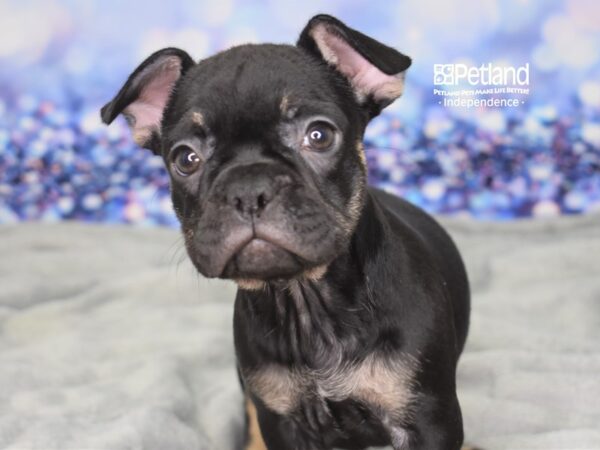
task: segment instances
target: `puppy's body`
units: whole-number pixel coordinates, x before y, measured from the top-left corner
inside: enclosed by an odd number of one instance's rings
[[[269,286],[256,291],[239,291],[236,299],[234,325],[236,346],[240,370],[257,407],[259,416],[266,425],[263,435],[269,449],[328,449],[333,447],[357,449],[395,443],[394,448],[458,448],[462,439],[462,429],[454,382],[455,364],[466,339],[469,296],[463,264],[454,245],[442,228],[425,213],[406,202],[376,189],[369,189],[366,204],[349,249],[331,264],[323,277],[317,280],[306,279]],[[422,417],[439,417],[439,423],[430,423]]]
[[[183,50],[167,48],[149,57],[129,78],[119,93],[102,111],[103,120],[109,124],[120,112],[126,116],[138,143],[163,157],[171,178],[172,197],[191,260],[204,276],[234,279],[240,285],[235,306],[234,329],[239,374],[248,398],[255,406],[263,438],[269,450],[326,450],[334,446],[353,449],[390,444],[396,449],[456,450],[462,443],[461,415],[455,392],[455,366],[467,335],[469,296],[465,271],[455,246],[443,229],[421,210],[393,196],[366,187],[366,164],[361,142],[367,122],[402,93],[404,76],[411,59],[330,17],[322,15],[311,19],[295,46],[265,44],[236,47],[195,64]]]

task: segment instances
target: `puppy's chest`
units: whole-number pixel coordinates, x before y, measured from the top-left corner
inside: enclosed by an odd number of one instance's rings
[[[374,354],[357,363],[337,362],[320,369],[302,368],[290,368],[277,364],[270,364],[244,374],[248,386],[254,395],[258,396],[269,409],[283,415],[290,415],[309,405],[321,405],[325,413],[329,413],[327,406],[328,402],[342,402],[349,400],[356,402],[372,412],[381,419],[393,421],[400,420],[409,412],[411,403],[415,400],[415,376],[417,369],[417,363],[410,358],[397,356],[393,358],[380,356]]]

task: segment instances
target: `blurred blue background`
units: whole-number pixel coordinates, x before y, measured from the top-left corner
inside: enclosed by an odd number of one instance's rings
[[[131,71],[150,53],[165,46],[179,46],[198,59],[236,44],[251,42],[293,43],[309,17],[324,11],[411,56],[414,62],[408,73],[405,95],[370,125],[366,138],[371,183],[396,193],[432,212],[498,220],[532,216],[544,217],[600,210],[600,2],[589,0],[462,0],[458,1],[422,0],[383,2],[348,0],[289,2],[275,0],[163,1],[91,0],[0,0],[0,224],[29,220],[55,221],[66,219],[143,224],[176,225],[168,192],[168,179],[160,159],[135,146],[122,118],[107,128],[99,120],[99,108],[115,94]],[[442,106],[433,94],[433,64],[463,63],[477,66],[488,62],[518,66],[530,64],[530,93],[517,108],[452,108]]]

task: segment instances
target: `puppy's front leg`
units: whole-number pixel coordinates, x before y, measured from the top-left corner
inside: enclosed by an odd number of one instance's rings
[[[463,436],[462,417],[458,401],[455,395],[447,399],[437,398],[423,398],[419,407],[415,412],[415,422],[409,435],[409,445],[405,447],[398,447],[394,446],[394,450],[460,450],[463,442]]]
[[[242,450],[267,450],[266,444],[264,442],[258,421],[258,416],[256,406],[247,393],[245,399],[246,421],[246,433]]]
[[[256,408],[256,412],[264,445],[267,450],[326,450],[321,443],[317,441],[299,428],[296,422],[287,417],[280,415],[269,410],[258,400],[254,402]],[[247,450],[263,450],[259,447],[247,447]]]

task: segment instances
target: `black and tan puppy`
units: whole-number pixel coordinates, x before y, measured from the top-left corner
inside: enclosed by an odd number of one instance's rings
[[[102,109],[102,119],[109,124],[121,113],[128,119],[137,143],[163,157],[171,179],[173,204],[181,223],[189,256],[201,274],[235,280],[239,286],[235,305],[234,330],[239,372],[252,411],[257,415],[265,445],[270,450],[349,448],[390,445],[395,449],[458,450],[463,440],[461,413],[456,395],[455,368],[468,331],[469,291],[463,263],[451,239],[432,218],[407,202],[366,186],[365,159],[361,143],[367,122],[402,94],[404,75],[411,63],[410,58],[324,14],[309,21],[296,45],[241,45],[196,63],[182,50],[167,48],[152,55],[135,70],[116,97]],[[251,436],[248,445],[258,448],[261,436]]]

